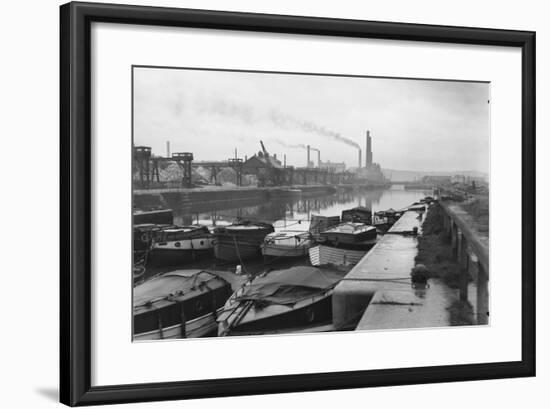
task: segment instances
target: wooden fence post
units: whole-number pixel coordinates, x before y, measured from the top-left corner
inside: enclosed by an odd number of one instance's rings
[[[478,260],[477,267],[477,309],[476,313],[477,317],[477,325],[484,325],[488,324],[489,312],[489,302],[488,283],[489,277],[482,264]]]
[[[461,271],[460,272],[459,288],[460,294],[460,301],[465,302],[468,300],[468,274],[467,267],[465,270],[463,259],[464,261],[466,249],[465,242],[462,232],[457,228],[456,231],[456,242],[455,257]]]

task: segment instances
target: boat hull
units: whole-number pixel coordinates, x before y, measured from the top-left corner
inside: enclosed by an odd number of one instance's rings
[[[332,323],[332,291],[323,295],[313,302],[302,302],[297,304],[295,308],[286,309],[284,312],[260,319],[244,322],[239,324],[227,331],[221,322],[218,328],[218,334],[222,334],[226,336],[251,335],[255,335],[284,332],[287,333],[300,330],[313,324]]]
[[[147,263],[152,266],[164,266],[179,265],[209,258],[213,256],[213,244],[214,240],[212,235],[200,236],[196,237],[171,241],[166,241],[153,243],[152,247],[147,256]]]
[[[172,271],[152,278],[134,287],[133,294],[134,309],[133,314],[133,328],[134,340],[143,340],[196,337],[205,336],[215,330],[218,313],[222,312],[226,302],[233,292],[232,284],[223,277],[229,278],[227,274],[219,275],[214,271],[192,269]]]
[[[141,224],[151,223],[156,224],[173,224],[173,211],[170,209],[159,209],[161,210],[139,211],[133,213],[133,221],[134,225]]]
[[[182,264],[191,263],[196,261],[203,260],[213,257],[213,250],[211,249],[196,250],[164,249],[154,249],[149,252],[147,260],[147,264],[151,266],[173,266]]]
[[[323,245],[318,245],[309,249],[310,262],[313,266],[317,266],[329,264],[340,265],[355,265],[365,256],[369,249],[356,250],[352,249],[340,248]]]
[[[253,241],[244,241],[237,239],[233,240],[217,239],[214,245],[214,253],[216,258],[225,261],[235,261],[246,260],[256,258],[261,256],[261,240]]]
[[[374,225],[379,233],[385,234],[383,233],[385,233],[392,227],[393,223],[379,223],[381,224],[376,224]]]
[[[266,244],[264,243],[261,248],[262,255],[266,256],[275,257],[301,257],[306,256],[311,245],[300,246],[298,247],[284,246],[273,244]]]
[[[273,226],[265,223],[254,223],[244,222],[218,228],[214,231],[214,251],[216,258],[226,261],[238,261],[255,258],[261,256],[261,246],[266,236],[274,231]]]
[[[182,325],[179,324],[164,328],[162,330],[158,329],[142,333],[134,334],[133,341],[142,341],[168,339],[193,338],[204,337],[208,335],[215,335],[217,327],[216,316],[214,313],[209,313],[186,322],[186,326],[184,332],[182,329]],[[217,312],[221,312],[224,308],[220,308]]]

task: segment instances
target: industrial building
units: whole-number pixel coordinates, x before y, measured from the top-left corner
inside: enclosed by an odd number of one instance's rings
[[[140,188],[173,187],[177,180],[181,179],[181,186],[189,188],[199,185],[218,185],[226,183],[232,183],[238,186],[248,185],[267,186],[282,186],[320,184],[356,184],[382,187],[388,183],[382,172],[379,164],[373,162],[372,141],[370,130],[366,132],[365,167],[361,163],[362,151],[358,145],[354,144],[358,149],[358,167],[347,170],[345,162],[322,161],[320,149],[307,145],[299,145],[306,149],[306,167],[287,166],[285,154],[282,161],[274,154],[270,154],[261,140],[261,150],[250,157],[238,158],[236,150],[234,157],[225,160],[209,161],[196,161],[192,152],[171,152],[170,143],[166,142],[166,157],[152,155],[150,146],[134,146],[133,171],[135,185]],[[312,152],[317,152],[316,159],[312,158]]]
[[[251,157],[245,160],[242,166],[242,172],[246,175],[254,175],[257,179],[259,186],[278,185],[284,184],[284,167],[282,162],[278,159],[276,154],[271,155],[266,149],[264,143],[260,140],[261,148],[263,148]]]
[[[383,184],[388,183],[383,173],[379,164],[373,161],[372,138],[370,134],[370,130],[366,130],[366,136],[365,165],[363,168],[361,162],[359,168],[357,169],[357,173],[360,178],[364,178],[368,183],[379,184]],[[359,158],[361,158],[361,154],[359,154]]]
[[[256,173],[259,169],[274,168],[280,169],[284,166],[278,158],[276,154],[270,155],[265,148],[263,142],[261,142],[262,150],[258,152],[251,157],[246,160],[243,164],[243,171],[246,173]]]
[[[319,168],[333,172],[338,173],[345,172],[346,168],[345,162],[332,162],[329,160],[325,162],[320,161],[319,164]]]

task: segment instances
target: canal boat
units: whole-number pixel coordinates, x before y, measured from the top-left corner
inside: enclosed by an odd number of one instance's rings
[[[265,273],[250,280],[233,294],[227,301],[222,312],[218,315],[218,336],[264,334],[297,332],[309,328],[332,323],[332,296],[334,287],[344,277],[348,270],[331,266],[320,268],[305,266],[298,266],[286,269],[276,270]]]
[[[199,260],[207,257],[211,257],[213,253],[214,236],[206,226],[193,225],[191,226],[171,226],[157,231],[154,240],[152,241],[148,256],[148,261],[151,265],[160,266],[165,266],[182,264]]]
[[[391,208],[387,210],[375,212],[372,218],[372,224],[376,227],[379,232],[384,233],[389,230],[401,216],[403,212],[398,212]]]
[[[312,215],[310,223],[309,231],[316,240],[319,237],[321,233],[334,226],[338,225],[340,222],[340,216],[330,216]]]
[[[169,225],[164,225],[152,224],[149,223],[145,224],[134,225],[133,230],[133,248],[134,252],[143,252],[149,250],[154,239],[159,231],[164,227],[169,227]]]
[[[271,233],[266,236],[262,245],[261,246],[262,256],[280,257],[299,257],[307,255],[309,249],[314,243],[310,233],[306,231],[288,230],[282,230],[282,231]]]
[[[143,224],[173,224],[173,213],[172,209],[152,209],[148,210],[134,209],[133,214],[133,221],[134,225]]]
[[[134,262],[133,269],[133,285],[135,286],[143,282],[145,278],[146,269],[145,266],[145,262],[144,264],[145,259],[144,258]]]
[[[238,221],[230,225],[221,227],[214,228],[214,249],[215,257],[221,260],[230,261],[240,261],[255,258],[261,256],[261,246],[264,240],[267,235],[274,232],[274,227],[270,224],[257,222],[243,221]]]
[[[133,327],[134,341],[178,338],[192,338],[210,335],[215,335],[217,326],[216,318],[223,310],[223,306],[230,295],[243,284],[243,279],[231,273],[196,269],[194,270],[178,270],[160,275],[146,281],[134,287],[133,300]]]
[[[345,222],[331,228],[320,234],[317,240],[318,245],[309,249],[309,256],[311,264],[315,266],[326,264],[328,263],[338,265],[353,265],[359,262],[364,255],[377,243],[377,232],[376,227],[360,223]]]
[[[362,206],[360,206],[342,211],[341,218],[341,222],[348,222],[361,223],[369,225],[373,224],[372,223],[372,213],[370,209]]]
[[[355,248],[336,247],[329,245],[319,244],[309,249],[309,257],[310,261],[313,266],[318,266],[326,264],[332,264],[340,266],[352,266],[358,263],[376,243],[376,239],[371,239],[359,244],[363,247],[361,249],[358,244]]]
[[[344,245],[352,245],[362,243],[368,240],[376,239],[377,235],[376,227],[364,223],[347,222],[336,225],[319,234],[318,242],[330,244],[335,246]]]

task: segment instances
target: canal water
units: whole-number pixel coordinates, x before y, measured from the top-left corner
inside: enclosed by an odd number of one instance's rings
[[[419,190],[405,190],[403,186],[395,185],[388,189],[339,191],[332,194],[311,195],[296,193],[286,197],[277,197],[255,203],[234,201],[225,203],[221,202],[215,204],[215,209],[204,213],[189,211],[189,206],[174,209],[174,223],[179,225],[198,224],[209,226],[218,226],[230,224],[238,217],[245,220],[266,222],[274,225],[276,231],[287,229],[301,231],[308,231],[311,215],[340,216],[342,211],[348,209],[359,206],[365,206],[374,212],[391,208],[399,210],[431,194],[431,191]],[[284,258],[267,260],[262,259],[245,261],[243,268],[248,274],[257,274],[267,269],[284,268],[299,265],[309,265],[309,260],[306,256],[300,259],[288,259]],[[236,263],[225,263],[213,258],[191,264],[151,269],[147,271],[146,276],[151,276],[163,272],[181,268],[206,268],[231,271],[235,271]]]
[[[428,190],[405,190],[400,184],[388,189],[342,191],[331,194],[312,195],[302,194],[290,195],[286,197],[276,197],[256,203],[244,203],[236,201],[226,203],[220,202],[215,210],[203,213],[197,212],[191,213],[186,208],[174,209],[174,222],[181,225],[190,224],[199,224],[209,226],[217,226],[230,224],[238,217],[247,220],[264,222],[273,224],[276,230],[290,228],[300,230],[307,230],[312,215],[334,216],[339,215],[344,210],[359,206],[370,208],[374,212],[391,208],[399,210],[431,194]]]

